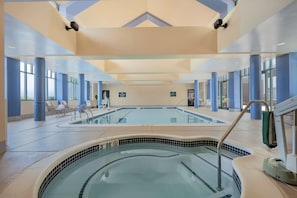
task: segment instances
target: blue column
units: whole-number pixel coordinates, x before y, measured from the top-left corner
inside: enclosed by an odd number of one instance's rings
[[[297,76],[296,78],[297,70],[297,54],[295,51],[294,53],[290,53],[290,65],[289,69],[290,67],[289,77],[290,81],[289,82],[289,91],[290,95],[288,96],[292,97],[297,95]]]
[[[228,102],[229,110],[232,111],[239,111],[241,110],[240,103],[241,90],[240,87],[240,71],[235,71],[233,72],[229,72],[228,85],[228,98],[229,96]]]
[[[35,97],[34,104],[34,120],[37,121],[45,121],[45,76],[45,59],[43,58],[35,58],[34,71],[35,71],[34,78],[34,99]]]
[[[63,100],[67,102],[68,104],[68,75],[67,74],[63,74],[63,78],[62,76],[63,82],[63,91],[62,96]]]
[[[195,95],[194,100],[194,107],[197,108],[199,107],[199,82],[200,81],[196,80],[194,82],[194,97]]]
[[[58,73],[56,74],[57,90],[57,99],[59,102],[63,100],[67,102],[68,102],[68,75],[66,74]]]
[[[102,102],[102,81],[98,81],[97,96],[97,102],[99,108]]]
[[[83,104],[85,104],[85,78],[84,74],[79,74],[78,79],[79,92],[78,97],[78,104],[79,106]]]
[[[4,45],[4,29],[3,27],[5,27],[4,20],[5,13],[4,10],[4,1],[0,1],[0,25],[2,28],[0,30],[0,80],[0,110],[1,108],[0,115],[0,152],[5,152],[7,147],[6,141],[7,143],[7,98],[5,94],[5,77],[6,79],[5,73],[5,69],[4,50],[5,52]]]
[[[210,96],[211,104],[211,108],[213,112],[217,112],[218,111],[217,98],[217,74],[216,72],[212,72],[211,75],[211,81],[210,85],[211,89]]]
[[[251,55],[250,58],[250,77],[249,84],[250,96],[250,100],[260,100],[261,98],[260,93],[261,95],[261,59],[260,55]],[[261,104],[252,104],[250,109],[251,119],[261,119]]]
[[[297,95],[297,76],[296,78],[297,70],[297,53],[290,53],[285,55],[277,56],[276,59],[276,89],[277,103],[279,103],[289,98]]]
[[[19,116],[21,115],[21,105],[20,86],[20,61],[12,58],[6,57],[5,58],[6,81],[6,90],[7,102],[8,110],[7,108],[8,117]]]
[[[90,81],[85,81],[85,97],[86,101],[89,100],[90,100]]]

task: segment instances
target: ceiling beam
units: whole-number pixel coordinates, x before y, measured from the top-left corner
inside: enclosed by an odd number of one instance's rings
[[[152,27],[146,27],[144,28],[108,28],[84,29],[77,34],[77,55],[84,56],[93,56],[111,58],[123,58],[140,56],[144,57],[149,56],[182,55],[215,54],[217,53],[217,34],[214,29],[205,27],[164,27],[160,28]]]

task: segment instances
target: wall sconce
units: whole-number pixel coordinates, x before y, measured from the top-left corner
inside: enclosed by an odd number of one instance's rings
[[[71,21],[70,23],[70,27],[66,25],[65,28],[67,31],[71,29],[74,29],[75,31],[79,31],[79,26],[75,21]]]
[[[219,29],[217,28],[222,27],[227,28],[228,26],[228,24],[227,23],[223,24],[223,20],[221,19],[217,19],[214,24],[214,29]]]

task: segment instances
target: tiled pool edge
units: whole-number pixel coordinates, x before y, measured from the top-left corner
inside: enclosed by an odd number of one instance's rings
[[[159,106],[154,106],[142,107],[134,106],[132,107],[118,107],[113,109],[109,109],[106,111],[98,113],[93,114],[93,117],[100,116],[102,116],[118,111],[122,109],[150,109],[154,108],[161,109],[176,109],[183,112],[197,116],[203,117],[205,119],[213,121],[217,123],[186,123],[188,124],[182,123],[178,123],[174,125],[181,126],[192,126],[190,125],[199,126],[229,126],[229,122],[225,120],[211,116],[187,109],[183,107],[169,106],[163,106],[157,107]],[[59,126],[74,127],[96,127],[99,125],[95,124],[96,125],[90,124],[80,124],[79,122],[86,120],[87,120],[87,117],[83,117],[85,118],[81,118],[74,120],[69,121],[71,122],[65,123]],[[164,126],[171,126],[172,124],[173,123],[169,123],[167,124],[124,124],[124,126],[141,126],[145,125]],[[100,124],[100,126],[123,126],[123,124]]]
[[[79,148],[62,156],[47,168],[39,178],[36,183],[33,194],[35,198],[36,197],[41,198],[44,192],[51,181],[65,168],[77,160],[94,152],[102,150],[106,150],[116,146],[127,145],[125,144],[148,143],[158,143],[181,147],[211,146],[217,146],[217,140],[213,138],[207,137],[203,137],[191,139],[186,139],[170,137],[162,136],[157,137],[152,135],[153,136],[145,136],[137,135],[139,136],[123,137],[114,137],[112,138],[94,141],[88,144],[85,144]],[[252,154],[243,148],[229,144],[223,144],[222,148],[239,156],[244,156]],[[233,168],[233,179],[240,193],[241,193],[241,184],[240,179],[237,174]]]

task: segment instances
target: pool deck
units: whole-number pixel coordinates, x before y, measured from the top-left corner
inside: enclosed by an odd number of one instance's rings
[[[207,137],[213,137],[218,138],[223,135],[229,125],[212,126],[202,126],[200,127],[192,125],[186,126],[165,126],[161,125],[127,126],[114,126],[84,127],[80,126],[74,127],[68,127],[64,125],[71,120],[71,116],[67,115],[63,117],[47,116],[46,121],[36,122],[32,119],[26,119],[14,122],[9,122],[7,126],[8,130],[7,135],[7,152],[0,154],[0,198],[32,198],[33,190],[35,183],[43,170],[63,153],[65,150],[80,144],[86,142],[96,139],[133,134],[151,134],[169,136],[178,136],[182,138]],[[248,113],[243,116],[239,123],[225,141],[243,147],[248,148],[253,154],[249,156],[238,158],[232,162],[241,180],[242,186],[242,197],[246,198],[265,197],[274,198],[279,198],[283,197],[292,198],[297,196],[297,187],[291,186],[275,180],[265,174],[262,170],[262,165],[264,158],[273,156],[277,157],[277,149],[268,149],[262,142],[261,125],[261,121],[257,120],[251,120]],[[239,112],[232,112],[225,110],[220,110],[217,112],[212,112],[206,108],[198,108],[200,109],[189,108],[190,110],[231,122],[239,115]],[[102,112],[108,110],[99,110]],[[97,110],[93,110],[95,114]]]

